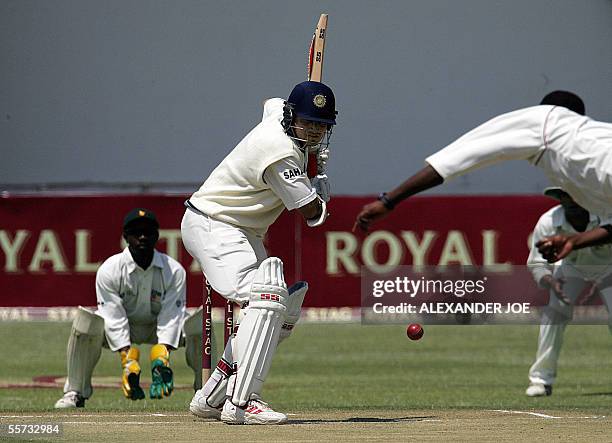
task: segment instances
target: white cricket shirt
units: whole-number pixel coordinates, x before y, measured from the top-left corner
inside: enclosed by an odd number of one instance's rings
[[[612,124],[596,121],[588,117],[577,114],[563,107],[540,105],[503,114],[488,121],[467,133],[446,147],[425,159],[445,180],[462,175],[472,170],[508,160],[524,159],[543,170],[551,182],[568,192],[575,201],[590,212],[601,216],[608,222],[612,214]]]
[[[259,237],[263,236],[271,224],[275,221],[285,208],[292,209],[300,207],[316,198],[316,193],[311,187],[306,175],[306,156],[296,143],[286,135],[281,124],[283,113],[284,99],[275,98],[265,101],[262,121],[241,141],[215,169],[201,187],[190,197],[189,202],[201,212],[213,218],[248,230]]]
[[[109,257],[99,268],[96,275],[96,293],[98,305],[97,313],[103,317],[105,322],[105,332],[110,349],[114,351],[130,345],[130,327],[157,324],[157,341],[177,348],[180,340],[186,309],[186,272],[178,262],[165,254],[155,251],[151,265],[145,270],[139,267],[133,259],[129,249],[125,248],[121,253]]]
[[[539,283],[545,275],[552,275],[555,265],[570,266],[574,268],[587,279],[595,280],[610,273],[612,261],[612,244],[604,244],[585,248],[573,251],[559,263],[550,264],[539,252],[536,243],[544,238],[556,235],[573,235],[578,233],[566,219],[562,206],[558,205],[545,212],[538,220],[533,232],[527,264],[536,282]],[[600,225],[601,221],[598,216],[591,214],[586,230],[591,230]]]

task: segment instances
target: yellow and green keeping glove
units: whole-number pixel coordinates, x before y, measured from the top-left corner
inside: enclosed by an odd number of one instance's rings
[[[152,375],[152,381],[149,393],[151,399],[160,399],[171,394],[173,390],[173,373],[169,365],[169,352],[165,345],[161,344],[156,344],[151,349],[150,355]]]
[[[121,351],[122,379],[122,389],[126,398],[134,400],[138,400],[146,398],[144,392],[140,386],[139,381],[141,370],[138,360],[139,360],[139,349],[132,347],[125,351]]]

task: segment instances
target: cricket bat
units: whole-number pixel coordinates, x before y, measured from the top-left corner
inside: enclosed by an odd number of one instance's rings
[[[321,82],[322,80],[323,67],[325,44],[328,19],[328,14],[321,14],[310,44],[308,55],[307,70],[307,80]],[[310,154],[308,162],[308,169],[307,173],[308,177],[313,177],[324,171],[319,171],[317,166],[316,155],[314,154]]]
[[[328,21],[328,14],[321,14],[310,45],[308,57],[307,72],[307,80],[321,82],[322,80],[322,76],[327,25]]]

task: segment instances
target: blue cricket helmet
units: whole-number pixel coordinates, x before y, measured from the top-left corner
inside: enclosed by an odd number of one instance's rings
[[[326,85],[320,82],[310,81],[305,81],[295,86],[286,101],[291,108],[293,115],[303,118],[310,121],[322,122],[331,125],[335,125],[337,112],[335,109],[335,98],[331,89]]]

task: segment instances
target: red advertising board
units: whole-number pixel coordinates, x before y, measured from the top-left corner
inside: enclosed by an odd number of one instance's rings
[[[269,254],[280,257],[285,264],[287,282],[306,279],[311,287],[304,305],[312,307],[357,306],[360,302],[360,270],[363,265],[374,271],[396,264],[454,264],[500,266],[524,263],[528,254],[528,238],[539,216],[554,204],[554,200],[537,196],[457,196],[453,197],[416,197],[402,204],[367,235],[351,231],[355,215],[373,197],[336,197],[330,204],[331,215],[323,227],[308,228],[297,213],[284,213],[270,230],[266,242]],[[0,306],[54,306],[95,305],[95,271],[103,260],[121,250],[121,225],[124,214],[134,207],[145,207],[157,213],[161,227],[158,249],[178,259],[188,271],[188,305],[193,306],[201,304],[202,284],[201,272],[184,249],[180,237],[180,224],[184,208],[184,196],[134,196],[60,196],[38,197],[12,196],[0,198]]]

